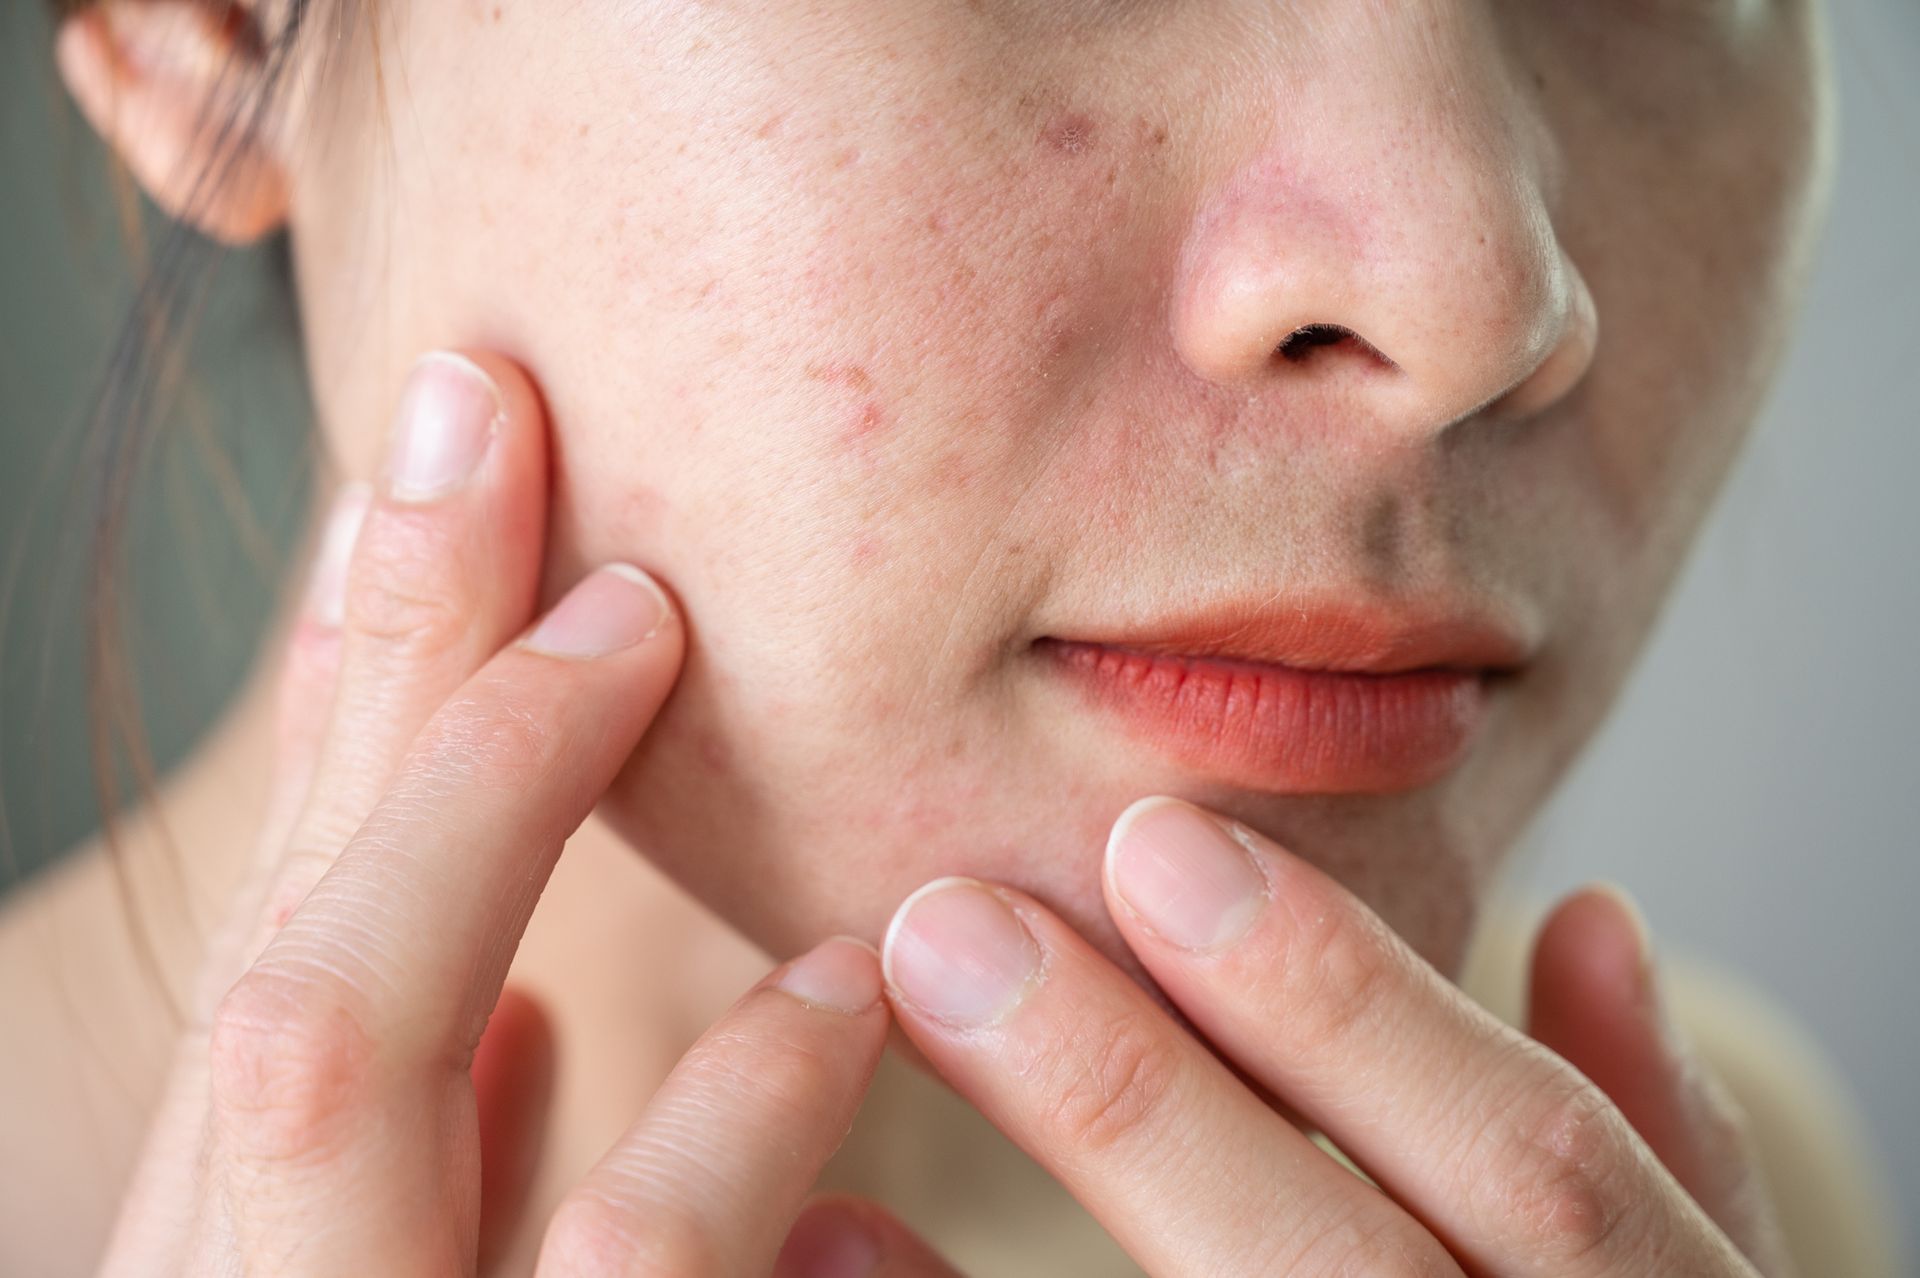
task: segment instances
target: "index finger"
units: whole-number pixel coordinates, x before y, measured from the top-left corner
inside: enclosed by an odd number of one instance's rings
[[[1177,800],[1154,796],[1134,804],[1114,823],[1105,878],[1110,911],[1126,939],[1165,992],[1207,1037],[1251,1076],[1311,1120],[1472,1268],[1515,1274],[1743,1273],[1748,1267],[1598,1088],[1574,1068],[1467,998],[1342,885],[1248,828]]]

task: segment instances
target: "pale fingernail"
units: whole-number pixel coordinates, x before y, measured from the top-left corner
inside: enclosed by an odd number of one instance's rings
[[[410,374],[395,419],[387,468],[388,493],[402,502],[424,502],[443,497],[460,488],[477,471],[504,413],[504,400],[491,378],[470,359],[447,352],[433,352],[417,362]]]
[[[890,925],[882,951],[887,982],[908,1002],[935,1019],[962,1028],[985,1025],[999,1019],[1016,1007],[1039,974],[1041,954],[1036,942],[1006,903],[982,883],[954,876],[927,883],[903,902]]]
[[[851,1214],[843,1210],[815,1209],[804,1212],[795,1223],[775,1263],[773,1278],[866,1278],[875,1272],[879,1259],[877,1243]]]
[[[876,952],[868,945],[850,937],[833,937],[791,963],[775,983],[775,987],[814,1007],[850,1014],[858,1014],[873,1006],[881,995],[881,981]]]
[[[1268,883],[1248,852],[1217,820],[1178,800],[1155,796],[1132,803],[1115,822],[1107,844],[1107,871],[1117,895],[1148,929],[1174,945],[1191,950],[1211,950],[1243,936],[1268,900]]]
[[[672,615],[672,607],[664,592],[648,575],[630,564],[606,564],[576,585],[520,643],[523,647],[554,656],[572,658],[596,658],[633,646],[656,634]]]
[[[371,498],[370,485],[357,481],[344,485],[335,498],[324,527],[315,557],[307,594],[306,611],[318,623],[331,629],[343,626],[347,583],[352,553]]]

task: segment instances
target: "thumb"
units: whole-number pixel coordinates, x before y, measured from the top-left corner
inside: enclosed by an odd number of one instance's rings
[[[1534,945],[1527,998],[1529,1034],[1575,1066],[1606,1093],[1685,1190],[1765,1274],[1788,1274],[1787,1253],[1761,1179],[1746,1119],[1737,1102],[1687,1043],[1670,1017],[1660,988],[1649,928],[1640,909],[1624,891],[1610,884],[1591,884],[1562,899],[1543,922]]]

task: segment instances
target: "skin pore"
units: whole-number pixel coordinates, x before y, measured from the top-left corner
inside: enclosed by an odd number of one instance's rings
[[[1757,410],[1786,337],[1828,184],[1831,118],[1817,5],[1713,0],[1427,3],[849,0],[827,5],[608,1],[562,6],[420,2],[379,8],[379,64],[359,45],[304,71],[286,114],[256,140],[264,170],[230,232],[289,227],[319,419],[344,477],[377,473],[398,388],[420,351],[456,345],[503,351],[534,374],[552,421],[552,491],[542,604],[602,561],[638,562],[670,584],[687,622],[687,662],[668,704],[566,858],[523,950],[600,1112],[626,1114],[758,957],[630,876],[635,849],[753,943],[784,957],[835,931],[877,940],[899,900],[937,874],[970,874],[1024,889],[1136,973],[1101,899],[1099,860],[1112,818],[1143,793],[1176,793],[1248,823],[1349,885],[1428,960],[1456,971],[1501,857],[1608,709]],[[1037,654],[1036,639],[1096,632],[1235,596],[1448,601],[1507,619],[1529,642],[1527,667],[1497,690],[1471,754],[1436,784],[1391,794],[1265,794],[1206,780],[1118,735]],[[266,739],[257,695],[205,764],[216,777]],[[608,974],[607,935],[626,928],[621,970],[674,971],[680,991],[639,993]],[[606,1136],[562,1112],[555,1165],[591,1160]],[[1277,349],[1306,325],[1347,337]]]

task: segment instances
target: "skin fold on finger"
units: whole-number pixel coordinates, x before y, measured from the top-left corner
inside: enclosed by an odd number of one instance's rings
[[[903,902],[888,931],[885,949],[890,997],[899,1022],[941,1076],[1064,1185],[1140,1265],[1160,1278],[1233,1273],[1346,1274],[1416,1264],[1434,1275],[1459,1272],[1438,1242],[1387,1197],[1333,1160],[1245,1088],[1221,1062],[1077,933],[1033,899],[1003,885],[945,878],[928,884]]]
[[[768,1273],[805,1198],[844,1138],[884,1049],[888,1025],[877,956],[869,946],[848,938],[832,938],[768,976],[707,1031],[678,1063],[633,1126],[565,1200],[549,1224],[537,1271],[541,1278],[571,1278],[634,1272],[751,1278]]]
[[[650,723],[678,672],[685,637],[670,599],[638,568],[613,564],[587,576],[531,630],[496,656],[428,721],[378,808],[216,1010],[210,1043],[214,1133],[225,1175],[286,1185],[287,1193],[253,1207],[245,1244],[266,1251],[297,1245],[315,1267],[350,1267],[376,1256],[399,1272],[470,1263],[480,1206],[471,1058],[529,916],[559,853]],[[317,1207],[338,1211],[339,1227],[318,1235],[303,1226]]]
[[[1528,1033],[1578,1068],[1611,1098],[1689,1194],[1765,1273],[1786,1272],[1785,1250],[1757,1177],[1754,1155],[1724,1115],[1731,1098],[1719,1093],[1703,1062],[1684,1041],[1665,1010],[1649,928],[1640,909],[1619,887],[1595,883],[1564,898],[1541,923],[1530,962],[1527,1001]]]
[[[793,1225],[775,1263],[772,1278],[960,1278],[959,1272],[898,1218],[878,1203],[851,1197],[831,1196],[811,1201]]]
[[[1566,1275],[1653,1272],[1675,1265],[1703,1275],[1745,1270],[1731,1242],[1684,1192],[1605,1094],[1563,1060],[1468,999],[1338,882],[1257,833],[1178,800],[1156,796],[1131,805],[1113,825],[1105,878],[1110,912],[1137,955],[1203,1034],[1276,1093],[1287,1097],[1375,1180],[1431,1228],[1468,1267],[1508,1274]]]

